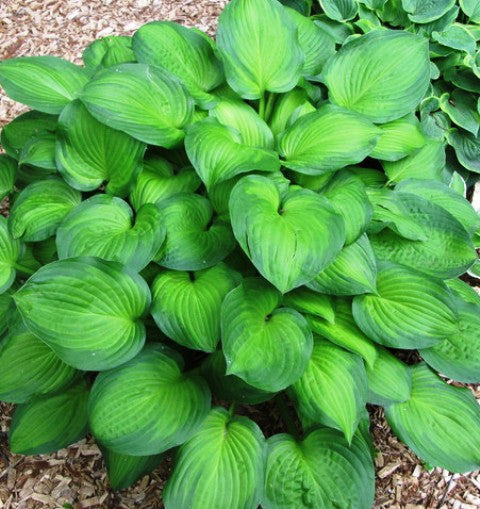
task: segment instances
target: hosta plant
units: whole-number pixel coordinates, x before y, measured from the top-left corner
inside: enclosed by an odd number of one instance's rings
[[[0,197],[9,197],[9,215],[0,219],[0,400],[17,404],[9,432],[11,451],[22,454],[50,453],[91,433],[103,452],[113,488],[125,488],[171,455],[175,462],[163,496],[166,509],[235,509],[370,508],[374,498],[374,471],[367,405],[381,405],[393,430],[428,466],[463,472],[480,468],[480,408],[469,390],[445,380],[480,383],[480,297],[460,278],[477,263],[480,219],[467,198],[480,170],[479,110],[479,1],[322,0],[313,6],[307,1],[231,0],[220,17],[216,42],[197,30],[166,22],[149,22],[130,37],[109,37],[93,42],[84,52],[82,66],[49,56],[14,58],[0,62],[0,84],[10,97],[32,108],[5,126],[1,134]]]

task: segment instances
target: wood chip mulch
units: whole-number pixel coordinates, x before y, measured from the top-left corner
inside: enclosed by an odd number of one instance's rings
[[[130,35],[145,22],[162,19],[179,22],[188,26],[195,26],[212,34],[215,30],[218,15],[227,0],[0,0],[0,59],[24,55],[57,55],[78,63],[83,49],[93,40],[110,34]],[[106,473],[98,448],[90,438],[51,455],[26,457],[9,454],[6,434],[13,406],[0,403],[0,509],[81,509],[85,508],[116,509],[162,509],[161,492],[171,467],[171,459],[167,459],[154,473],[145,477],[130,489],[115,493],[109,489]],[[372,409],[372,432],[376,448],[380,451],[375,459],[377,475],[375,508],[401,508],[410,509],[431,508],[480,509],[480,471],[463,476],[440,469],[427,471],[417,457],[392,434],[381,409]],[[0,88],[0,127],[26,109],[7,98]],[[480,386],[469,386],[476,395],[480,400]]]

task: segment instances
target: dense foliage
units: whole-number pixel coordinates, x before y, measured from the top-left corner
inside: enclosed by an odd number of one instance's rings
[[[104,453],[112,485],[122,489],[159,464],[168,450],[175,453],[174,468],[163,495],[167,509],[246,509],[369,508],[374,502],[373,450],[369,438],[367,404],[383,406],[392,430],[428,464],[463,473],[480,467],[480,408],[469,390],[446,383],[437,373],[460,382],[480,382],[480,298],[459,276],[476,269],[480,219],[466,197],[480,170],[478,94],[480,90],[480,0],[322,0],[314,6],[307,0],[232,0],[221,15],[216,42],[197,30],[166,22],[152,22],[140,28],[133,37],[108,37],[94,42],[84,51],[83,67],[49,56],[8,59],[0,63],[0,83],[10,97],[33,108],[6,125],[1,134],[0,197],[10,197],[10,215],[0,221],[0,400],[17,404],[9,435],[12,451],[23,454],[50,453],[92,433]],[[270,411],[282,415],[287,433],[266,437],[254,419],[268,423]]]

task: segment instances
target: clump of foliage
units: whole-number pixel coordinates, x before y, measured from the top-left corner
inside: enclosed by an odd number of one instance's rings
[[[465,196],[480,171],[478,93],[480,89],[479,1],[321,0],[312,13],[309,1],[232,0],[221,14],[216,42],[199,31],[167,22],[149,22],[130,37],[108,37],[94,42],[84,51],[84,67],[50,56],[8,59],[0,63],[0,84],[12,98],[33,108],[6,125],[1,134],[0,195],[10,197],[10,215],[0,220],[0,400],[17,404],[9,435],[12,451],[24,454],[46,453],[62,448],[91,432],[104,452],[112,485],[122,489],[159,464],[169,450],[175,453],[174,467],[163,497],[167,508],[276,509],[372,507],[374,492],[374,473],[366,404],[381,405],[394,432],[428,464],[463,473],[480,467],[480,409],[470,391],[446,383],[436,372],[460,382],[480,382],[480,297],[459,278],[476,263],[480,219]],[[276,407],[285,420],[285,432],[266,438],[254,418]],[[398,356],[399,349],[420,354]]]

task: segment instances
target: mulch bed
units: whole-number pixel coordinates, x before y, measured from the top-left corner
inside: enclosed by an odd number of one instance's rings
[[[79,63],[83,48],[97,38],[111,34],[130,35],[143,23],[159,19],[174,21],[190,26],[195,26],[212,34],[215,30],[218,14],[227,0],[2,0],[0,4],[0,60],[14,56],[52,54]],[[106,474],[99,450],[90,438],[51,455],[26,457],[9,454],[6,434],[13,406],[0,403],[0,509],[67,508],[162,509],[161,492],[171,466],[171,459],[167,458],[157,470],[129,489],[116,493],[110,491]],[[375,508],[403,508],[410,509],[431,508],[480,509],[480,471],[463,476],[437,468],[431,471],[425,470],[418,458],[393,436],[381,409],[372,409],[372,433],[375,445],[379,452],[376,459],[377,489]],[[6,98],[0,89],[0,127],[26,108]],[[274,413],[263,426],[267,432],[278,424],[278,417]],[[480,386],[469,386],[480,400]]]

